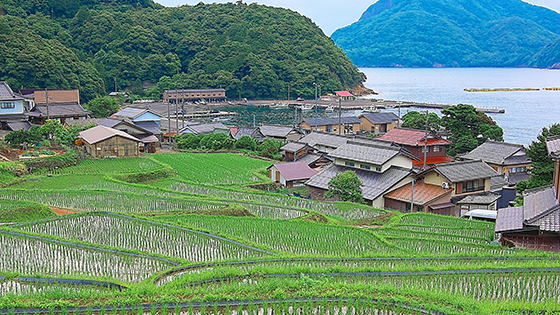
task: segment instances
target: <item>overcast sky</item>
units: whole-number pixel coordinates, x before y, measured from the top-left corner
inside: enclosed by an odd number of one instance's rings
[[[247,3],[259,2],[257,3],[273,6],[288,8],[298,12],[303,15],[309,17],[329,36],[337,29],[348,25],[358,20],[363,12],[372,4],[377,0],[242,0]],[[546,7],[560,12],[560,0],[527,0],[527,2]],[[154,0],[165,6],[171,7],[186,4],[193,5],[202,1],[198,0]],[[225,1],[209,0],[204,0],[203,3],[226,2],[235,2],[236,0]]]

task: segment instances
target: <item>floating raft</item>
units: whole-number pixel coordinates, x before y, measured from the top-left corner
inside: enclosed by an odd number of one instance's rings
[[[540,91],[540,89],[538,88],[465,88],[464,91],[469,92],[488,92],[507,91]]]

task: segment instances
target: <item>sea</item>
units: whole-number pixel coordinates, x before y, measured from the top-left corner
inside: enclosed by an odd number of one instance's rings
[[[560,70],[549,70],[529,68],[359,68],[367,77],[366,86],[379,94],[366,97],[379,99],[447,104],[469,104],[479,107],[504,108],[505,114],[489,114],[504,131],[504,140],[508,142],[527,145],[534,141],[543,128],[560,122],[560,90],[544,90],[544,88],[560,88]],[[249,107],[226,107],[221,110],[239,112],[239,116],[233,117],[225,123],[229,125],[246,126],[265,124],[274,124],[293,125],[302,119],[315,118],[315,111],[301,113],[292,109],[275,109],[252,107],[249,100]],[[466,88],[535,88],[539,91],[477,92],[465,92]],[[318,118],[338,117],[338,112],[328,113],[320,108],[317,113]],[[362,111],[344,111],[342,116],[358,116]],[[427,110],[414,108],[402,108],[401,115],[413,110]],[[437,113],[441,116],[439,110],[429,110]],[[386,111],[397,111],[388,109]]]
[[[560,70],[552,70],[528,68],[360,68],[367,77],[366,86],[379,93],[376,98],[394,100],[449,104],[469,104],[479,107],[492,107],[505,109],[505,114],[489,114],[504,131],[504,140],[508,142],[527,145],[534,141],[543,128],[560,122],[560,90],[544,90],[543,88],[560,88]],[[538,91],[477,92],[465,92],[464,88],[538,88]],[[413,108],[409,110],[419,110]]]

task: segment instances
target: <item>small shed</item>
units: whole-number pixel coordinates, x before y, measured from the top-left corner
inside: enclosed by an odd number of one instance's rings
[[[304,162],[292,162],[290,163],[281,163],[272,165],[268,168],[269,172],[269,177],[274,181],[279,184],[283,187],[290,188],[303,186],[305,182],[313,176],[319,172],[312,169]]]
[[[100,125],[81,132],[80,133],[80,138],[84,140],[85,149],[89,154],[95,158],[120,157],[137,157],[139,154],[139,146],[144,144],[138,139],[122,131]]]

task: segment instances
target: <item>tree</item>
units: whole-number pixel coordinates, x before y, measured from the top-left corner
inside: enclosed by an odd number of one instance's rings
[[[261,156],[269,157],[273,157],[278,154],[279,150],[284,144],[282,141],[271,139],[266,139],[260,144],[259,148]]]
[[[251,151],[255,151],[257,149],[257,145],[256,141],[252,138],[248,136],[244,136],[242,137],[236,141],[235,146],[236,149],[243,149]]]
[[[427,114],[415,111],[411,111],[406,114],[402,117],[403,122],[401,127],[407,128],[425,130],[426,120],[426,115]],[[428,118],[428,130],[435,132],[441,129],[441,118],[435,113],[429,113]]]
[[[97,118],[102,118],[107,117],[114,113],[118,111],[119,109],[118,101],[114,98],[110,97],[97,97],[91,101],[85,106],[88,110],[92,111],[92,115]]]
[[[343,173],[339,173],[328,182],[329,189],[324,196],[327,198],[331,198],[338,195],[342,201],[349,201],[353,202],[364,203],[362,195],[362,188],[363,184],[354,171],[346,171]]]
[[[528,157],[532,160],[531,177],[528,181],[524,181],[517,184],[516,188],[518,192],[522,192],[527,189],[549,185],[553,183],[554,163],[552,159],[549,156],[546,144],[546,138],[553,136],[560,135],[560,124],[552,124],[549,128],[544,127],[541,132],[537,137],[526,150]]]
[[[446,130],[452,134],[450,139],[452,144],[446,152],[453,157],[457,154],[467,152],[475,148],[488,140],[503,141],[503,129],[497,125],[495,121],[484,113],[475,109],[472,105],[459,104],[442,110],[442,125]]]

